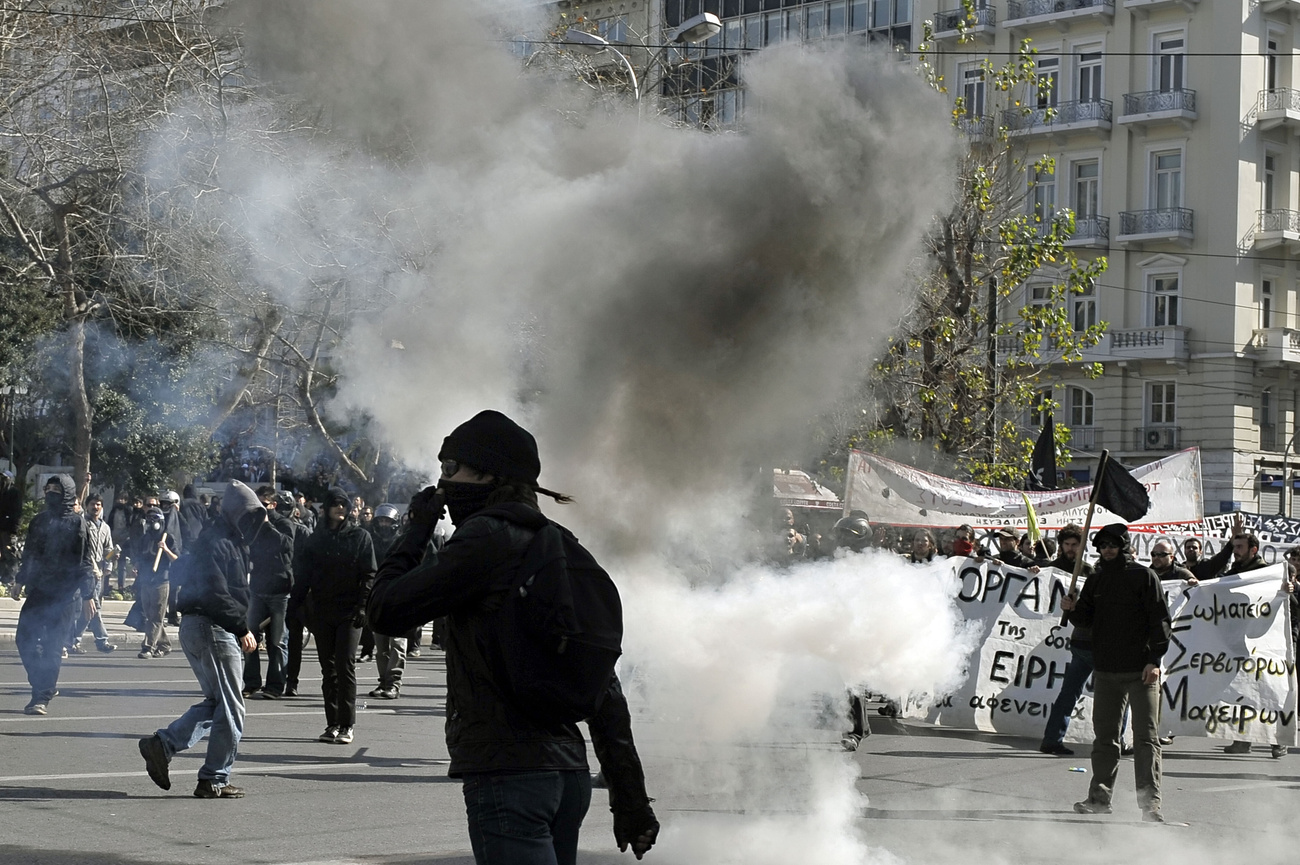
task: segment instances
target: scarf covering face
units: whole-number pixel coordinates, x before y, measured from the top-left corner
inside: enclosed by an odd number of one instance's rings
[[[455,525],[460,526],[472,515],[486,506],[488,498],[494,490],[493,485],[441,480],[437,486],[444,494],[449,516]]]

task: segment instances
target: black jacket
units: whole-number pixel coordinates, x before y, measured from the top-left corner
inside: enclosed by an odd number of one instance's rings
[[[250,545],[250,557],[252,570],[250,580],[250,590],[256,595],[289,595],[293,584],[294,530],[290,521],[274,511],[268,511],[268,521],[257,533]]]
[[[184,576],[177,598],[177,609],[183,614],[196,614],[205,616],[238,638],[250,632],[246,620],[249,597],[250,554],[238,526],[243,521],[254,524],[264,510],[254,494],[245,484],[231,481],[222,500],[221,517],[207,526],[196,541],[185,561]]]
[[[1092,629],[1094,663],[1098,671],[1112,673],[1140,672],[1149,664],[1159,665],[1169,646],[1171,621],[1159,579],[1154,571],[1122,556],[1110,562],[1099,561],[1093,574],[1084,584],[1075,610],[1069,615],[1072,622]]]
[[[208,522],[205,507],[194,497],[185,497],[180,503],[178,515],[182,540],[183,544],[188,546],[194,543]]]
[[[158,556],[158,543],[162,535],[166,537],[168,548],[176,553],[176,541],[163,530],[156,534],[145,525],[144,533],[136,539],[129,554],[137,567],[137,581],[144,585],[156,585],[169,581],[173,560],[164,553]],[[156,572],[153,570],[155,558],[158,563]]]
[[[24,496],[22,490],[16,486],[10,485],[9,487],[0,491],[0,533],[16,533],[20,525],[24,503]]]
[[[1008,566],[1022,569],[1026,569],[1037,566],[1037,562],[1033,559],[1023,554],[1018,549],[1014,549],[1007,553],[1000,552],[991,557],[997,560]]]
[[[348,524],[346,519],[341,528],[332,531],[324,521],[307,541],[295,569],[292,604],[295,609],[305,608],[312,623],[331,623],[353,618],[364,609],[376,571],[373,543],[369,534],[362,528]]]
[[[543,729],[518,709],[498,682],[502,680],[495,611],[543,517],[537,510],[522,504],[509,504],[469,517],[435,556],[425,557],[432,526],[415,523],[392,550],[377,575],[368,610],[369,623],[376,633],[405,633],[409,628],[446,615],[447,695],[446,739],[451,759],[449,775],[456,777],[465,773],[587,769],[585,740],[575,723]],[[616,676],[597,716],[587,721],[596,754],[609,784],[611,810],[633,810],[647,805],[643,773],[633,740],[627,703]]]
[[[34,517],[29,526],[17,582],[25,586],[29,605],[70,603],[79,590],[83,598],[92,597],[96,580],[94,573],[94,554],[85,522],[73,509],[76,498],[75,486],[68,475],[58,475],[57,479],[62,488],[62,502],[55,507],[46,509]]]

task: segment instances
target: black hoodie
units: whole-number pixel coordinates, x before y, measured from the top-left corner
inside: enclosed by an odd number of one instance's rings
[[[71,602],[79,589],[84,599],[92,596],[95,584],[93,554],[85,522],[73,509],[77,492],[69,475],[57,475],[46,483],[59,482],[62,498],[61,502],[36,515],[29,526],[17,582],[27,587],[27,602],[30,606]]]
[[[331,530],[328,523],[328,509],[338,502],[350,507],[350,498],[340,488],[331,488],[326,497],[323,516],[316,530],[307,541],[295,566],[292,607],[297,608],[310,601],[310,618],[313,623],[325,624],[337,622],[356,617],[365,607],[377,567],[372,539],[369,533],[345,520],[340,528]]]
[[[246,619],[249,598],[250,559],[245,530],[252,536],[259,531],[273,531],[265,522],[265,509],[250,488],[238,481],[230,481],[222,498],[221,517],[205,528],[197,540],[185,567],[185,577],[177,598],[177,608],[181,613],[203,615],[238,638],[249,632]]]

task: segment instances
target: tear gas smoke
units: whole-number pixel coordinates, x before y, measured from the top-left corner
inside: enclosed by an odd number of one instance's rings
[[[626,602],[625,678],[639,713],[643,758],[665,825],[659,862],[815,862],[819,865],[879,860],[855,835],[854,767],[837,751],[844,681],[863,682],[895,694],[939,690],[960,675],[965,636],[936,570],[902,568],[895,557],[853,557],[778,572],[739,564],[732,551],[756,543],[740,526],[751,486],[743,469],[791,450],[827,403],[854,386],[909,300],[903,276],[932,214],[949,200],[954,147],[943,103],[903,63],[859,49],[771,49],[745,62],[748,109],[745,134],[706,134],[594,109],[578,87],[524,77],[460,3],[355,3],[321,1],[250,6],[251,52],[266,71],[326,104],[336,139],[353,141],[370,190],[351,182],[343,212],[399,214],[386,229],[432,251],[414,267],[375,271],[394,299],[385,312],[354,322],[341,357],[339,391],[329,410],[341,417],[368,414],[407,463],[432,468],[443,435],[482,407],[505,409],[534,429],[543,452],[542,484],[578,494],[579,504],[555,516],[575,527],[620,582]],[[244,168],[253,194],[289,207],[324,163],[310,151],[274,177]],[[833,705],[820,733],[808,731],[826,694]],[[675,813],[693,807],[732,814],[690,820]],[[297,222],[270,219],[278,245]],[[291,291],[281,268],[264,281]],[[320,246],[308,231],[293,247]]]

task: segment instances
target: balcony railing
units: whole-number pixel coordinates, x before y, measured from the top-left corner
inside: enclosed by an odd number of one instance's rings
[[[1150,237],[1154,239],[1162,237],[1191,237],[1193,233],[1193,210],[1186,208],[1167,208],[1120,212],[1120,225],[1118,234],[1120,239]]]
[[[974,8],[971,18],[967,16],[966,10],[960,9],[936,12],[933,23],[934,34],[937,38],[959,33],[962,27],[968,25],[972,28],[991,27],[996,25],[996,13],[994,8],[990,7]]]
[[[1100,447],[1103,440],[1102,429],[1085,425],[1084,427],[1070,427],[1070,449],[1078,451],[1095,451]]]
[[[1109,218],[1102,216],[1076,216],[1074,234],[1067,240],[1067,245],[1084,246],[1109,246]]]
[[[990,115],[979,116],[971,115],[966,115],[958,119],[958,127],[962,133],[973,139],[991,138],[994,130],[994,118]]]
[[[1003,122],[1011,132],[1050,131],[1055,128],[1066,127],[1099,127],[1109,129],[1112,121],[1113,105],[1109,100],[1066,101],[1052,108],[1038,108],[1027,111],[1009,110],[1003,113]]]
[[[1139,427],[1134,429],[1134,449],[1139,450],[1174,450],[1180,448],[1181,436],[1181,427],[1168,425]]]
[[[1260,364],[1267,366],[1300,363],[1300,331],[1283,327],[1254,330],[1248,348]]]
[[[1108,331],[1110,356],[1114,359],[1137,359],[1162,360],[1174,362],[1185,361],[1190,357],[1190,351],[1187,336],[1188,328],[1177,325],[1156,326]]]
[[[1124,94],[1124,116],[1170,113],[1182,113],[1196,115],[1196,91],[1188,89],[1177,89],[1173,90],[1157,90]]]
[[[1056,16],[1064,16],[1075,17],[1081,14],[1114,14],[1114,0],[1011,0],[1008,4],[1008,18],[1004,26],[1023,19],[1041,18],[1046,21]]]

